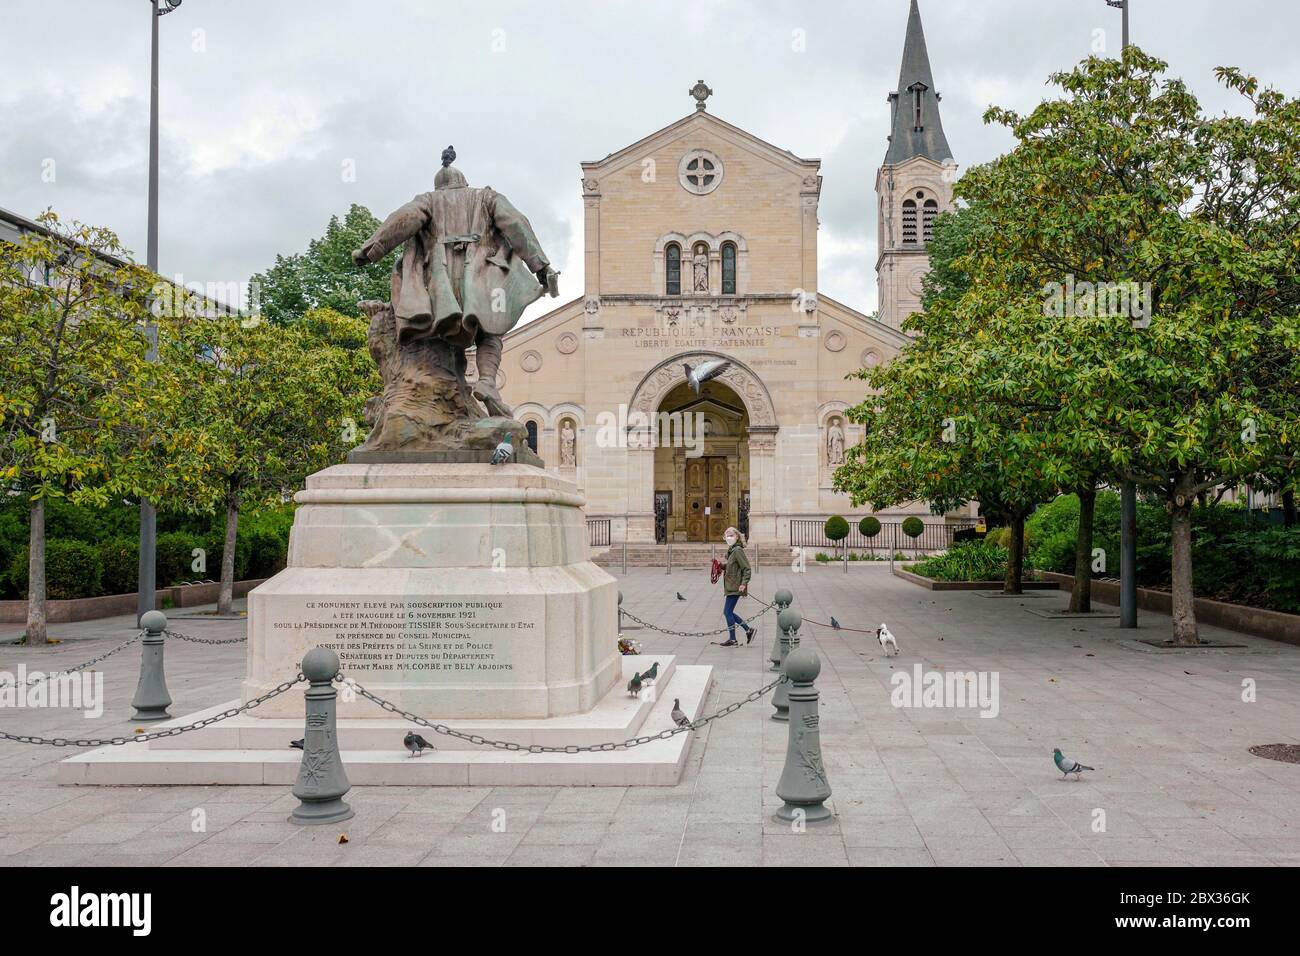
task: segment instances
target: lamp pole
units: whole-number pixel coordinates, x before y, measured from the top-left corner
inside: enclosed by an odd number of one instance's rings
[[[147,230],[147,269],[156,276],[158,265],[158,195],[159,109],[158,104],[159,82],[159,19],[179,7],[183,0],[150,0],[151,12],[151,64],[148,209]],[[137,612],[138,623],[146,612],[156,609],[156,512],[152,504],[142,497],[140,505],[139,554]],[[150,345],[150,359],[157,361],[157,348]]]
[[[1130,480],[1121,484],[1120,551],[1121,576],[1120,589],[1120,614],[1119,627],[1124,628],[1137,628],[1136,571],[1136,484]],[[1125,52],[1129,46],[1129,0],[1106,0],[1108,6],[1120,9],[1122,14],[1122,48]]]

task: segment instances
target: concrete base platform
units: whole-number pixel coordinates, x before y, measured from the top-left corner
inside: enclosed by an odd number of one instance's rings
[[[532,754],[498,750],[440,735],[398,719],[387,717],[339,719],[338,731],[344,767],[353,786],[674,786],[680,779],[694,734],[686,732],[628,750],[567,754]],[[303,754],[288,744],[303,735],[303,719],[259,718],[244,713],[200,730],[143,744],[106,747],[68,758],[58,765],[58,783],[77,785],[294,785]],[[589,713],[544,719],[439,721],[458,731],[529,745],[590,745],[656,734],[674,726],[670,715],[675,697],[692,720],[701,716],[712,681],[712,666],[676,666],[672,656],[635,655],[622,658],[623,678]],[[626,681],[657,659],[660,664],[660,679],[637,698],[627,695]],[[416,730],[439,749],[411,758],[401,744],[407,730]],[[149,727],[150,731],[186,724],[234,706],[236,702]]]

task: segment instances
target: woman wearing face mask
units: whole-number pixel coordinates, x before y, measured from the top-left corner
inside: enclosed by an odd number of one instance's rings
[[[724,606],[724,618],[728,627],[729,639],[719,646],[738,646],[735,633],[735,625],[740,625],[746,633],[746,645],[752,641],[755,631],[741,618],[735,614],[735,607],[740,597],[746,594],[751,575],[751,569],[743,548],[740,534],[736,528],[728,528],[724,533],[724,541],[727,546],[726,562],[723,577],[725,599]]]

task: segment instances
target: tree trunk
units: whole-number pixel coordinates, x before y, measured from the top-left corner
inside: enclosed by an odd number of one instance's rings
[[[225,535],[222,558],[219,595],[217,610],[217,614],[230,614],[232,609],[239,503],[238,492],[227,495],[226,504],[226,518]]]
[[[1011,537],[1008,562],[1003,594],[1018,595],[1023,593],[1022,584],[1024,549],[1024,529],[1025,521],[1024,512],[1015,508],[1011,513]]]
[[[1091,486],[1086,489],[1079,490],[1080,510],[1075,556],[1074,579],[1069,606],[1069,611],[1073,613],[1086,613],[1090,611],[1092,545],[1096,495],[1096,488]]]
[[[1172,504],[1172,614],[1173,640],[1175,644],[1193,646],[1198,643],[1198,632],[1193,603],[1192,546],[1192,528],[1191,521],[1192,497],[1179,490]]]
[[[45,499],[42,495],[30,504],[29,564],[28,577],[28,607],[26,633],[28,647],[43,646],[48,643],[47,624]]]
[[[1282,495],[1282,503],[1284,522],[1284,527],[1291,528],[1296,525],[1297,513],[1295,494],[1294,490],[1287,490]]]

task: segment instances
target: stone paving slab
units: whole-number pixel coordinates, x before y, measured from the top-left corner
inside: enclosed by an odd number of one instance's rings
[[[764,566],[755,576],[753,591],[767,600],[781,586],[791,589],[807,622],[800,636],[821,657],[821,738],[836,817],[802,834],[772,820],[788,732],[764,699],[700,730],[677,787],[355,787],[348,796],[357,815],[340,827],[300,828],[285,822],[296,801],[284,786],[69,787],[57,785],[55,767],[69,750],[0,741],[0,865],[366,866],[695,865],[1294,866],[1300,864],[1300,766],[1259,759],[1246,751],[1257,743],[1300,743],[1300,648],[1203,626],[1203,637],[1246,645],[1238,649],[1143,653],[1132,648],[1134,637],[1164,638],[1169,618],[1141,611],[1139,631],[1120,631],[1113,619],[1046,619],[1025,612],[1023,600],[985,600],[974,592],[931,593],[888,574],[887,566],[853,570],[811,566],[804,575]],[[660,569],[616,570],[628,610],[676,631],[721,625],[721,594],[703,571],[666,574]],[[104,675],[105,711],[95,720],[71,710],[0,707],[0,731],[48,736],[128,735],[139,653],[129,649],[97,666]],[[768,613],[752,646],[732,649],[640,629],[645,651],[715,668],[710,712],[766,683],[775,615]],[[235,697],[244,672],[244,649],[172,642],[166,654],[173,714],[199,711]],[[65,668],[99,654],[133,634],[133,618],[52,625],[62,644],[37,651],[0,643],[0,670]],[[893,680],[908,679],[918,663],[924,673],[981,672],[998,675],[997,716],[981,717],[978,708],[893,706]],[[230,638],[242,633],[243,620],[189,619],[181,629],[197,637]],[[1050,756],[1055,746],[1098,769],[1079,782],[1062,779]],[[886,659],[869,633],[883,620],[897,637],[901,654]],[[1255,702],[1243,702],[1243,682],[1253,683]],[[755,614],[760,605],[742,599],[740,613]],[[22,629],[9,626],[0,641],[14,639]],[[843,630],[823,625],[834,614]]]

